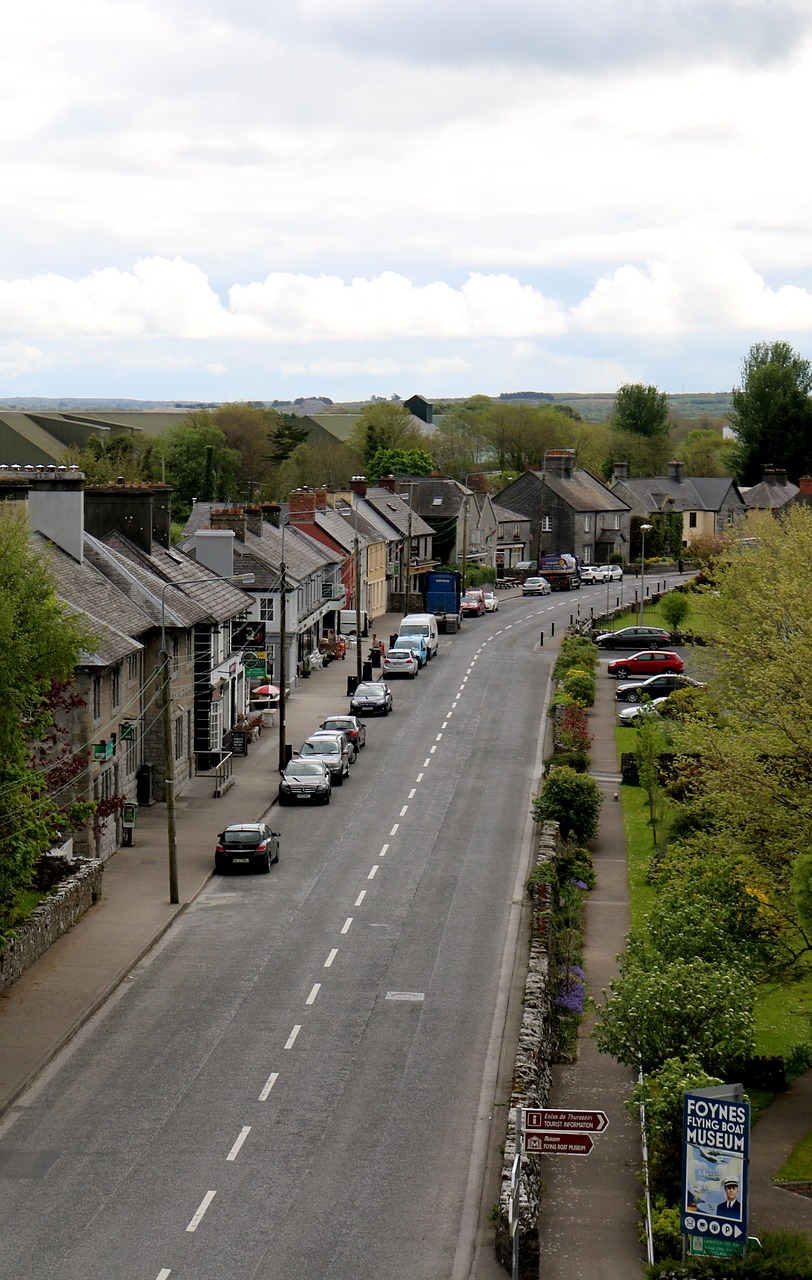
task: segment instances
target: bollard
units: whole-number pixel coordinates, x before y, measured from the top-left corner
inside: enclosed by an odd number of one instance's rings
[[[551,635],[554,636],[555,634],[555,622],[551,622]]]
[[[543,631],[541,631],[540,636],[540,646],[543,647],[544,643],[544,635]]]
[[[569,619],[569,625],[572,626],[573,624],[573,615],[571,612]]]

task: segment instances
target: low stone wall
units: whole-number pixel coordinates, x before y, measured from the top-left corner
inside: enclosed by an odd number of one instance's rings
[[[511,1271],[513,1245],[509,1217],[512,1166],[516,1152],[516,1108],[539,1107],[547,1104],[552,1080],[551,1042],[552,979],[550,960],[550,915],[546,898],[547,888],[543,885],[535,896],[532,913],[532,937],[524,998],[524,1010],[518,1043],[502,1162],[501,1189],[495,1232],[496,1256],[507,1271]],[[539,1270],[539,1246],[538,1223],[541,1188],[539,1159],[525,1155],[522,1160],[518,1221],[520,1274],[537,1277]],[[539,838],[536,865],[556,862],[560,848],[558,823],[543,823]]]
[[[101,860],[76,861],[76,870],[61,881],[56,891],[40,903],[26,923],[19,930],[16,937],[9,939],[0,951],[0,992],[7,989],[63,934],[68,931],[101,895],[103,864]]]

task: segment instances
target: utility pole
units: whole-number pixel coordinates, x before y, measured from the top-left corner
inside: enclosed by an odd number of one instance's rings
[[[463,540],[462,551],[462,590],[464,591],[466,587],[467,573],[467,553],[468,531],[468,518],[470,494],[466,493],[464,501]]]
[[[362,679],[362,637],[361,614],[361,594],[360,589],[361,585],[360,568],[360,547],[357,524],[357,509],[355,509],[355,532],[353,556],[354,560],[355,595],[356,615],[356,673],[358,684]]]
[[[410,485],[407,530],[406,557],[405,569],[404,614],[405,617],[410,611],[409,603],[410,593],[411,566],[412,552],[412,508],[411,504],[412,496],[412,489]]]
[[[280,643],[279,714],[278,763],[279,773],[283,772],[287,764],[286,751],[286,603],[287,584],[286,579],[286,567],[283,547],[280,565]],[[283,527],[283,544],[284,542],[284,525]]]
[[[164,646],[161,652],[162,669],[161,674],[161,706],[163,733],[163,744],[168,847],[170,904],[179,904],[179,892],[176,829],[175,798],[174,748],[172,738],[171,699],[171,657]]]

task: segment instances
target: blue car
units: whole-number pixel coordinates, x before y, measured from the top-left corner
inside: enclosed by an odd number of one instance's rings
[[[416,635],[399,635],[392,648],[397,649],[407,649],[413,651],[418,660],[419,667],[425,667],[429,660],[429,652],[425,636]]]

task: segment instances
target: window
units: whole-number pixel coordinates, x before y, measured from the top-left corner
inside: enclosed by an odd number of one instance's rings
[[[584,533],[592,533],[592,514],[585,514],[584,519]]]
[[[175,759],[180,759],[183,754],[183,739],[184,735],[183,730],[184,724],[183,715],[180,715],[175,718],[174,725],[174,753]]]
[[[140,682],[140,667],[141,653],[129,654],[127,661],[127,678],[130,683]]]
[[[551,516],[543,516],[541,522],[541,527],[542,531],[547,532],[552,531],[552,520]]]
[[[121,665],[112,668],[110,685],[111,691],[111,707],[116,708],[121,704]]]
[[[614,513],[614,530],[620,530],[620,513]]]
[[[689,528],[697,528],[697,514],[694,510],[689,513]]]
[[[172,639],[172,669],[175,674],[179,671],[180,663],[180,647],[178,638],[175,634]]]
[[[275,598],[272,596],[262,596],[259,601],[260,611],[260,620],[266,622],[274,622]]]
[[[127,741],[126,746],[125,767],[128,774],[134,774],[138,766],[138,745],[134,736],[133,739]]]
[[[584,544],[582,551],[582,555],[581,559],[583,564],[588,564],[592,563],[592,548],[590,544]]]
[[[91,697],[92,705],[92,715],[94,720],[100,719],[102,712],[102,684],[100,676],[93,676],[92,681]]]

